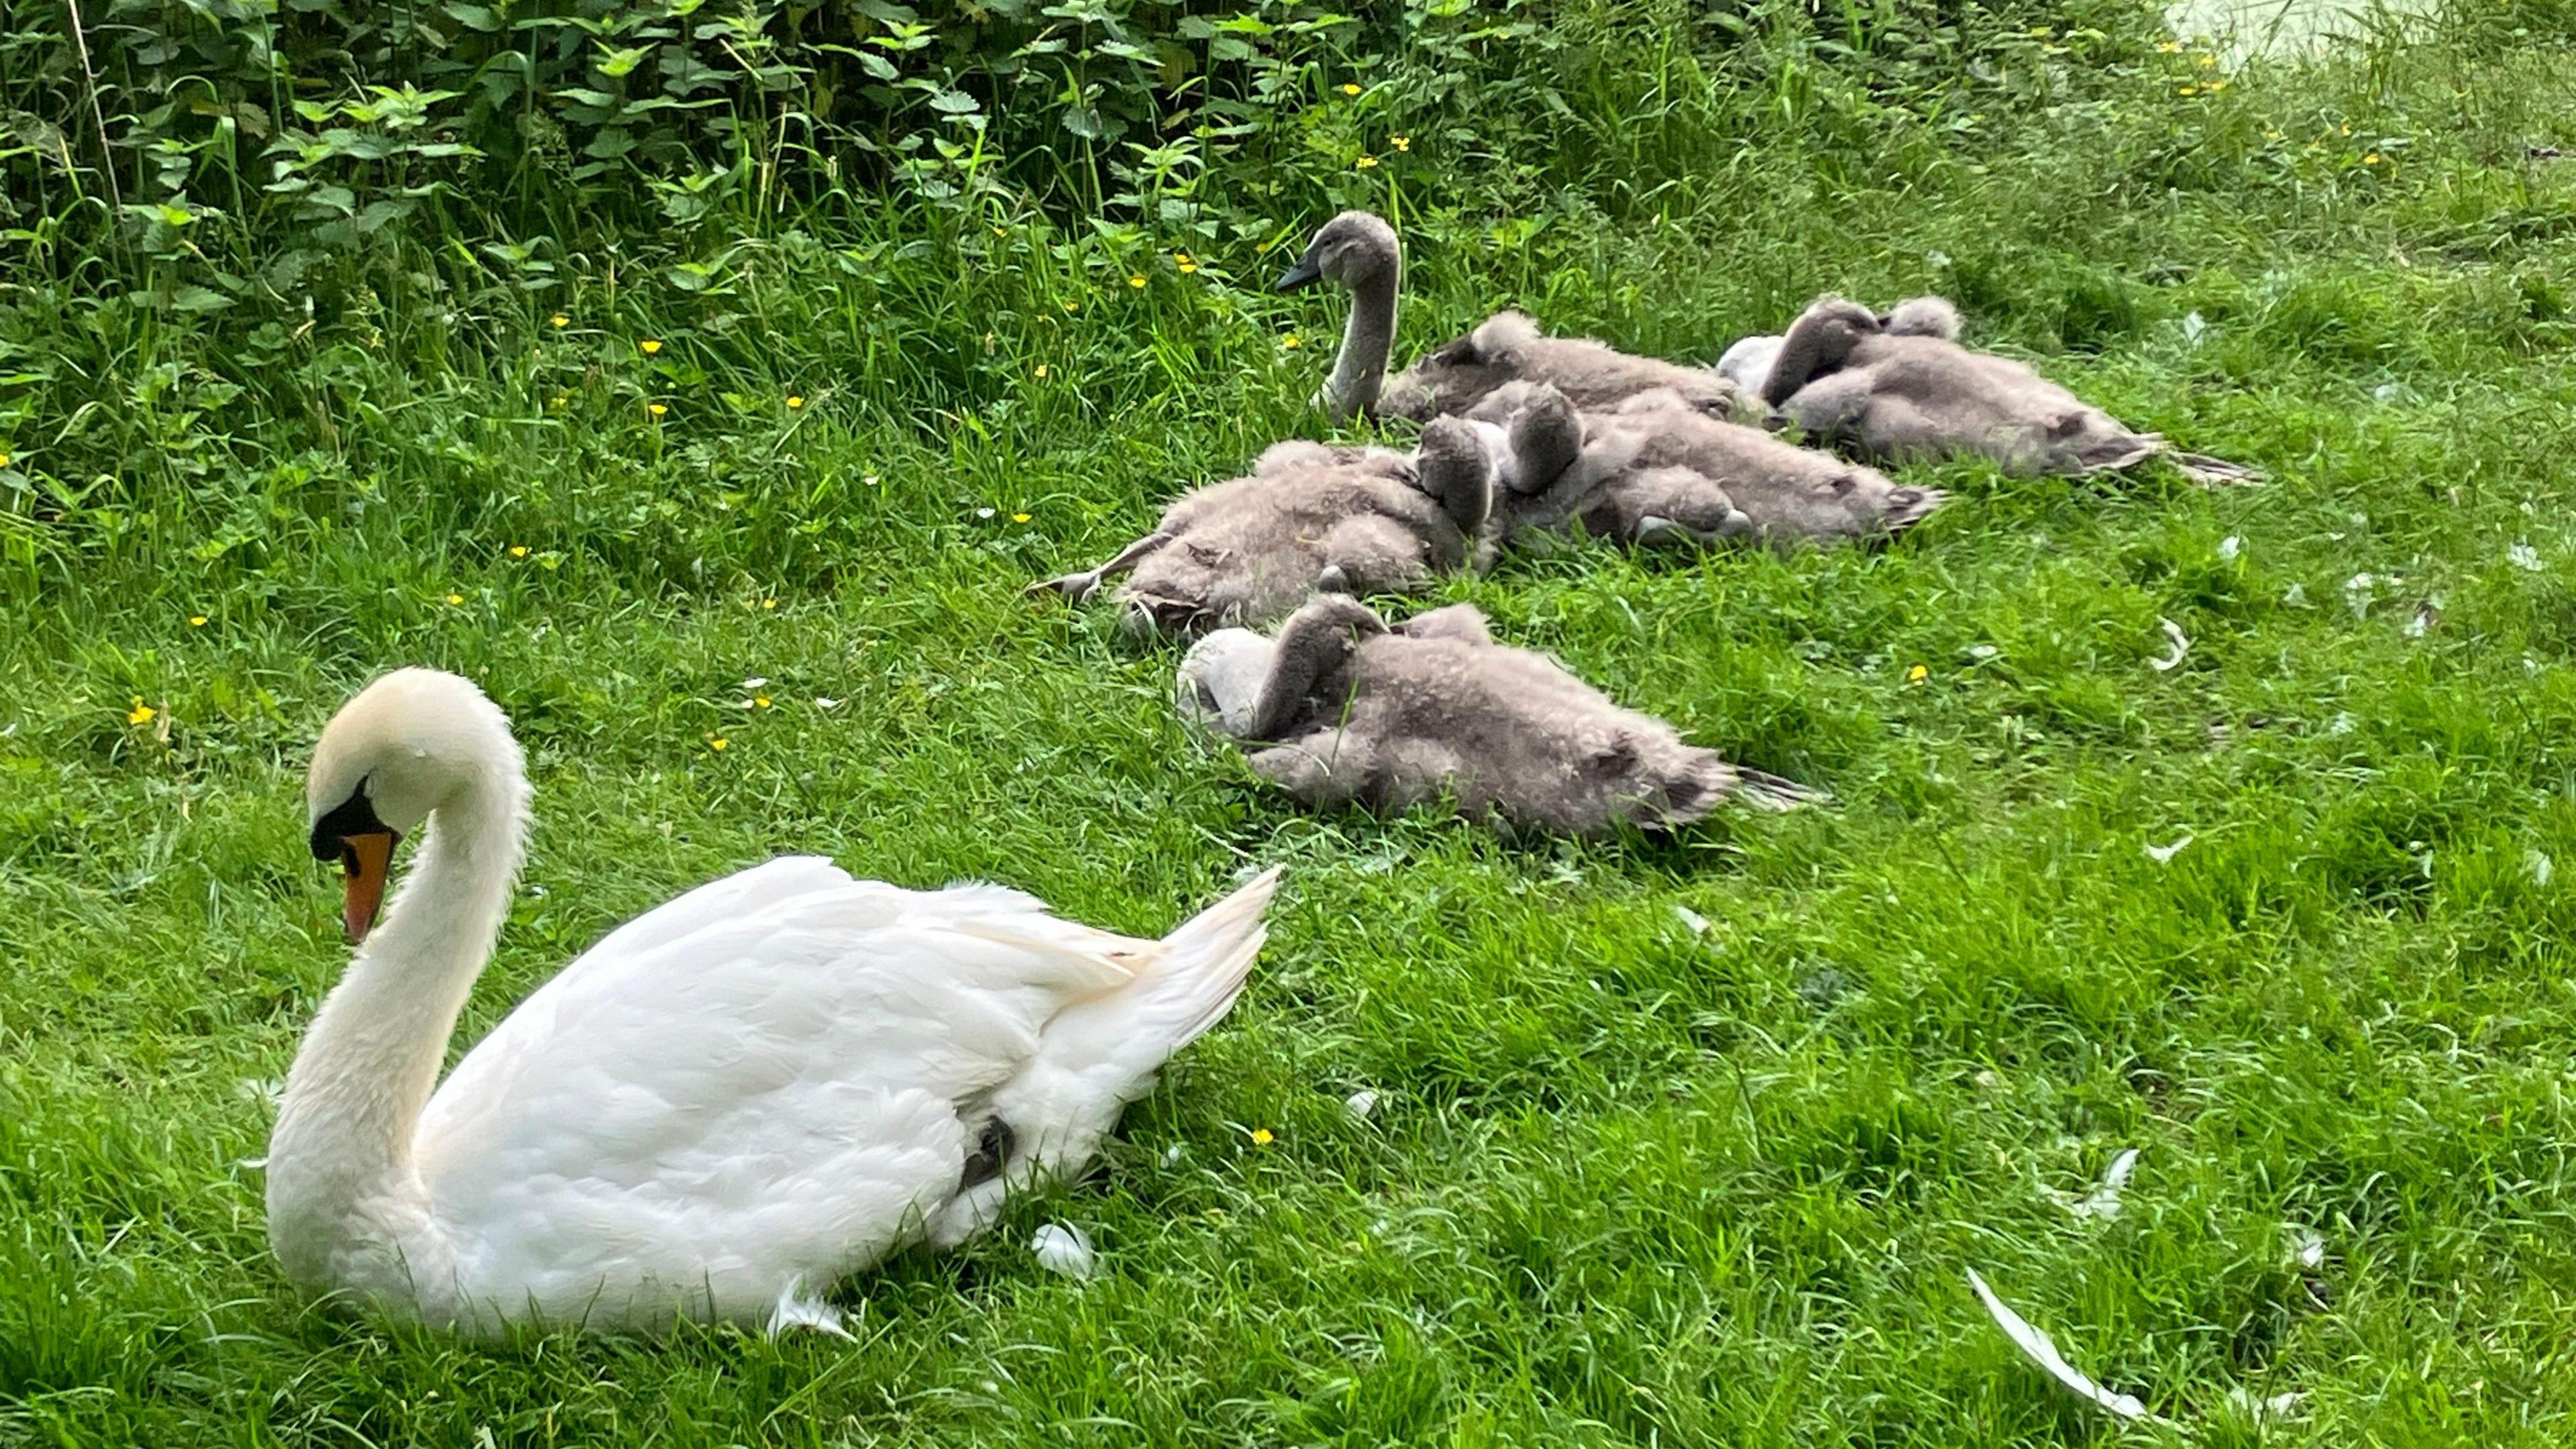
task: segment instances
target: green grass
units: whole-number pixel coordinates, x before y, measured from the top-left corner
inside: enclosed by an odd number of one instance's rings
[[[0,1444],[2042,1445],[2121,1439],[2014,1358],[1965,1286],[1972,1265],[2080,1363],[2215,1443],[2561,1445],[2576,1434],[2576,958],[2576,161],[2525,161],[2524,145],[2576,143],[2576,66],[2427,45],[2178,98],[2187,52],[1967,115],[1880,97],[1826,68],[1738,98],[1745,130],[1640,138],[1698,170],[1646,196],[1613,174],[1510,218],[1449,201],[1419,208],[1405,345],[1428,345],[1508,301],[1562,329],[1701,360],[1829,287],[1881,302],[1927,287],[2124,419],[2274,471],[2268,488],[2009,480],[1977,465],[1908,470],[1961,500],[1893,549],[1646,564],[1591,548],[1452,585],[1525,643],[1742,761],[1833,789],[1838,808],[1779,819],[1729,815],[1671,841],[1512,847],[1448,820],[1305,816],[1168,716],[1170,663],[1016,589],[1114,548],[1171,493],[1298,431],[1339,311],[1258,291],[1275,260],[1248,241],[1148,276],[1026,218],[1003,234],[826,210],[752,227],[719,295],[575,267],[561,293],[351,310],[311,334],[241,347],[20,286],[1,315],[0,449],[53,493],[0,492],[0,773]],[[1100,1178],[1051,1191],[960,1255],[906,1258],[843,1285],[862,1344],[696,1332],[664,1345],[554,1338],[468,1348],[320,1314],[269,1263],[256,1159],[296,1037],[340,967],[333,889],[302,849],[301,752],[342,697],[378,669],[415,661],[473,673],[514,716],[539,790],[532,867],[461,1042],[614,923],[714,874],[798,850],[907,885],[999,878],[1102,926],[1158,933],[1252,862],[1286,862],[1288,885],[1254,989],[1130,1116]],[[1037,1270],[1025,1242],[1050,1217],[1086,1227],[1107,1271],[1080,1285]],[[2126,1146],[2144,1152],[2121,1217],[2088,1224],[2064,1208]],[[2225,1408],[2232,1389],[2307,1394],[2299,1415],[2258,1432]],[[2322,1268],[2286,1263],[2288,1229],[2322,1235]],[[2161,618],[2193,641],[2168,673]]]

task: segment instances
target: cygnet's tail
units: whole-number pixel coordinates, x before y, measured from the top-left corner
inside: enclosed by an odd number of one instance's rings
[[[1949,495],[1941,490],[1908,485],[1895,490],[1889,495],[1887,510],[1881,521],[1886,532],[1891,536],[1905,532],[1926,519],[1949,501]]]
[[[2169,450],[2163,456],[2194,482],[2206,486],[2229,486],[2265,482],[2268,476],[2258,469],[2202,454]]]
[[[1664,808],[1658,820],[1639,822],[1649,828],[1670,828],[1697,822],[1729,802],[1777,813],[1832,801],[1830,794],[1777,776],[1730,764],[1714,751],[1694,748],[1679,774],[1663,783]]]
[[[1737,780],[1733,798],[1748,807],[1775,812],[1783,812],[1808,806],[1830,804],[1834,797],[1822,788],[1805,786],[1782,777],[1739,766],[1736,770]]]

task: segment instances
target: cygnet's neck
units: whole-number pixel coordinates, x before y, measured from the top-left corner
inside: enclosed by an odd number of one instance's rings
[[[423,1197],[412,1159],[413,1130],[433,1090],[458,1016],[493,947],[522,860],[526,786],[513,750],[483,763],[433,812],[413,869],[312,1023],[289,1074],[269,1153],[267,1184],[272,1242],[292,1277],[318,1280],[331,1254],[380,1220],[370,1202]]]
[[[1396,329],[1400,276],[1399,264],[1391,263],[1349,286],[1351,308],[1333,372],[1324,387],[1323,398],[1327,414],[1338,424],[1375,409],[1389,362]]]

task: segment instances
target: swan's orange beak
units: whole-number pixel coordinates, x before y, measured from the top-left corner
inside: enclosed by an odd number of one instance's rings
[[[344,932],[349,945],[361,944],[371,930],[382,905],[395,838],[389,831],[352,834],[342,840],[342,859],[345,871]]]

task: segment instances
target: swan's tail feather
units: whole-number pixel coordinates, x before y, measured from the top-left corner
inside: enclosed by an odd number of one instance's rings
[[[1239,996],[1266,936],[1264,916],[1276,890],[1281,867],[1272,866],[1246,885],[1190,919],[1163,940],[1155,957],[1119,995],[1134,998],[1138,1026],[1168,1040],[1165,1053],[1178,1050],[1224,1017]]]
[[[1222,1020],[1241,993],[1266,935],[1262,917],[1276,890],[1280,870],[1275,866],[1158,941],[1125,943],[1134,949],[1121,953],[1133,973],[1129,980],[1069,1004],[1044,1025],[1035,1058],[992,1096],[991,1109],[1018,1134],[1013,1160],[1061,1175],[1085,1165],[1125,1104],[1150,1091],[1158,1071],[1178,1050]]]

